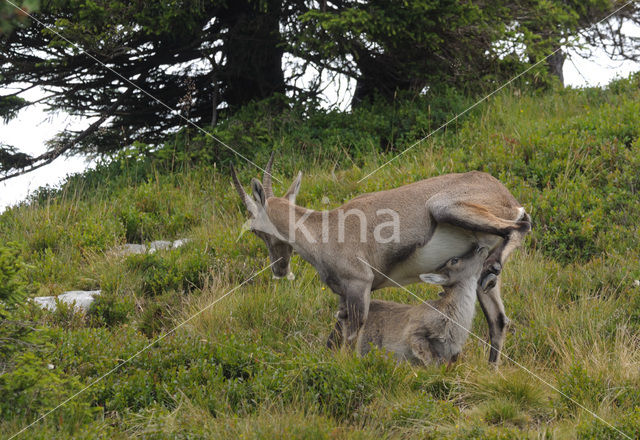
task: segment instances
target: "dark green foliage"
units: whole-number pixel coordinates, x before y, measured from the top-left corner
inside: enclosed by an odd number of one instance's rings
[[[142,312],[137,316],[137,328],[141,333],[150,338],[159,336],[161,333],[170,329],[171,320],[171,316],[178,308],[180,299],[174,291],[149,298],[144,304]]]
[[[142,354],[132,357],[141,349],[147,345],[149,341],[131,328],[117,329],[118,344],[112,345],[107,342],[109,335],[105,329],[87,329],[65,335],[53,357],[67,373],[87,377],[98,377],[125,360],[129,360],[114,374],[109,376],[87,392],[92,404],[103,407],[107,411],[136,411],[157,403],[171,409],[175,407],[176,399],[183,392],[196,401],[202,403],[214,413],[225,406],[224,400],[219,400],[224,390],[244,394],[228,403],[237,408],[246,403],[245,397],[252,387],[250,380],[262,369],[253,356],[266,358],[256,346],[229,341],[228,346],[212,344],[186,337],[171,336],[151,346]]]
[[[59,370],[59,366],[48,363],[46,358],[40,353],[36,354],[32,351],[25,351],[15,357],[11,370],[0,376],[0,390],[4,396],[0,403],[0,418],[6,419],[15,418],[26,420],[34,419],[46,411],[56,406],[65,399],[81,389],[81,384],[77,378],[70,376]],[[83,398],[64,406],[57,417],[73,419],[78,423],[87,423],[94,417],[97,411],[89,406]],[[38,342],[43,341],[41,336]]]
[[[338,60],[340,67],[358,80],[354,98],[355,104],[374,99],[377,94],[388,101],[393,100],[396,93],[409,90],[416,94],[426,87],[434,88],[448,84],[460,86],[471,81],[481,80],[499,64],[496,41],[506,37],[505,28],[511,19],[507,11],[506,2],[499,2],[488,7],[479,2],[438,2],[418,0],[409,2],[380,1],[372,2],[345,1],[319,9],[312,9],[301,16],[301,35],[296,37],[297,53],[312,59]]]

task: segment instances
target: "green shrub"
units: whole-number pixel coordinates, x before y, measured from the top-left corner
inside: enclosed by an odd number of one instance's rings
[[[78,329],[84,327],[87,322],[85,312],[77,308],[74,304],[56,300],[55,304],[56,304],[55,310],[45,316],[48,324],[68,330]]]
[[[108,412],[115,411],[122,412],[137,411],[157,404],[174,409],[179,396],[185,396],[206,408],[214,414],[230,405],[237,410],[244,405],[251,404],[251,379],[262,369],[254,357],[268,357],[262,354],[261,350],[250,344],[239,344],[231,338],[226,346],[212,344],[190,337],[171,335],[150,346],[149,340],[130,327],[118,328],[113,336],[104,328],[78,330],[61,335],[56,351],[52,357],[59,367],[72,375],[88,381],[102,375],[124,361],[129,360],[113,374],[107,376],[88,391],[84,399],[93,406],[101,406]],[[136,356],[131,357],[146,347],[145,351]]]
[[[171,321],[172,314],[177,307],[180,298],[173,292],[169,292],[147,299],[142,306],[142,311],[139,315],[137,324],[140,331],[148,337],[153,337],[162,332]]]
[[[25,283],[23,270],[24,268],[24,263],[20,255],[20,252],[16,243],[11,243],[7,246],[0,245],[0,302],[4,302],[9,305],[14,305],[23,299],[25,295]]]
[[[93,325],[99,325],[112,326],[121,324],[127,322],[135,310],[135,305],[133,299],[128,296],[121,296],[103,291],[95,300],[91,305],[89,312]]]
[[[316,355],[302,355],[297,358],[295,364],[287,371],[276,371],[270,378],[271,382],[268,387],[284,399],[292,399],[296,396],[302,396],[303,401],[326,414],[339,420],[352,419],[361,407],[366,406],[382,390],[392,393],[401,381],[401,373],[397,370],[395,361],[388,356],[381,354],[372,354],[361,359],[351,359],[341,362],[327,362],[317,358]],[[285,383],[289,385],[281,389]]]
[[[0,419],[18,418],[27,421],[37,418],[44,412],[55,407],[82,388],[82,384],[74,377],[69,376],[58,369],[56,365],[48,362],[41,353],[36,353],[29,351],[25,351],[15,356],[11,370],[0,376],[0,390],[3,396],[0,400]],[[95,409],[82,399],[74,399],[60,409],[56,416],[59,420],[66,418],[77,423],[88,423],[99,409]]]
[[[64,225],[47,220],[43,220],[42,222],[34,225],[34,229],[29,237],[29,247],[34,251],[40,253],[47,251],[55,251],[63,247],[68,241],[68,231]]]
[[[575,362],[568,371],[560,375],[558,379],[559,390],[563,393],[559,397],[564,406],[571,412],[575,411],[579,408],[575,401],[588,408],[592,408],[597,407],[606,393],[607,389],[607,385],[600,377],[594,377],[580,364]]]
[[[110,215],[99,218],[94,217],[91,213],[86,213],[82,220],[71,226],[70,237],[72,246],[79,248],[85,253],[89,251],[97,252],[104,251],[120,243],[124,238],[124,227],[115,217]]]
[[[142,293],[149,296],[154,296],[170,291],[189,290],[202,287],[208,271],[209,257],[204,251],[187,246],[179,250],[167,252],[158,252],[150,254],[138,254],[127,257],[126,264],[130,270],[139,272],[142,276],[143,281],[142,288]]]
[[[170,183],[159,183],[150,181],[140,185],[131,191],[123,191],[119,201],[118,215],[124,228],[127,242],[140,243],[149,240],[175,238],[176,234],[183,231],[197,223],[198,216],[193,211],[196,207],[199,212],[201,207],[191,206],[188,194],[181,192],[179,188]]]
[[[577,439],[582,440],[592,439],[609,440],[624,438],[619,430],[628,438],[640,438],[640,407],[636,407],[634,410],[617,419],[610,422],[612,426],[606,424],[599,420],[591,418],[586,419],[578,425],[577,432]]]

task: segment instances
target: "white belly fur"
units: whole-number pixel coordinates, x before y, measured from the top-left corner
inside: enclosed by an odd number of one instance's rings
[[[418,276],[423,273],[431,273],[451,258],[461,256],[468,252],[476,244],[492,249],[502,242],[502,237],[485,233],[474,232],[447,224],[442,224],[437,226],[432,237],[424,246],[419,248],[403,262],[395,266],[388,275],[392,279],[402,285],[412,284],[420,281]],[[380,287],[392,287],[397,285],[387,279]]]

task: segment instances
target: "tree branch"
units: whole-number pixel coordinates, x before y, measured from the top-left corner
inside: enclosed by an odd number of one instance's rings
[[[132,85],[110,106],[98,120],[93,123],[73,139],[68,139],[55,148],[46,152],[39,156],[31,159],[31,164],[25,168],[23,168],[18,171],[0,176],[0,182],[22,175],[26,174],[51,163],[71,148],[75,144],[79,143],[97,130],[117,109],[131,94],[135,88]]]

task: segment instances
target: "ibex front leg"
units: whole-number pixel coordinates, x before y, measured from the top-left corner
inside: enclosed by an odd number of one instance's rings
[[[484,290],[482,286],[478,285],[477,296],[489,327],[489,337],[491,346],[490,350],[489,363],[498,364],[503,346],[506,332],[509,323],[500,294],[500,276],[494,286],[488,290]]]
[[[371,284],[357,282],[350,285],[344,297],[344,305],[346,312],[346,318],[342,319],[343,332],[344,336],[344,341],[347,346],[351,347],[355,344],[359,330],[363,326],[368,314],[370,302],[370,298]]]
[[[366,320],[368,313],[370,301],[371,282],[374,277],[370,274],[371,280],[354,279],[346,280],[340,280],[340,283],[330,283],[329,285],[335,293],[339,294],[340,300],[339,310],[336,316],[337,321],[327,341],[328,348],[338,348],[343,342],[348,346],[352,346],[356,341],[358,332]]]

